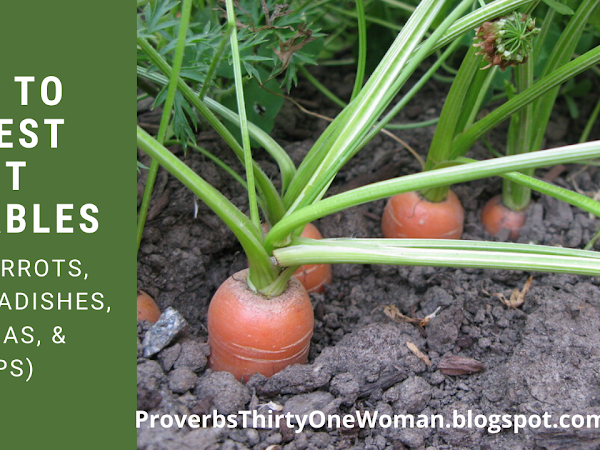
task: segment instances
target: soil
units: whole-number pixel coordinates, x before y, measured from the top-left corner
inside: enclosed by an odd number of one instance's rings
[[[206,368],[206,312],[212,294],[227,277],[245,267],[246,260],[233,236],[208,209],[174,179],[161,170],[138,259],[138,287],[153,295],[162,310],[170,306],[184,316],[188,327],[162,351],[148,358],[142,356],[142,340],[151,324],[138,324],[138,409],[153,414],[232,414],[245,410],[273,410],[303,415],[318,410],[330,415],[363,413],[431,415],[440,414],[450,421],[453,414],[552,414],[551,425],[563,414],[600,414],[600,278],[490,270],[356,265],[334,265],[334,280],[323,293],[311,295],[317,320],[308,364],[292,366],[269,379],[256,375],[244,386],[227,373],[216,373]],[[188,449],[427,449],[600,449],[600,428],[525,428],[518,433],[506,428],[495,434],[486,429],[466,428],[305,428],[300,434],[285,426],[277,428],[153,428],[144,423],[138,431],[138,448],[147,450]],[[575,207],[535,194],[519,241],[581,248],[590,240],[600,223]],[[331,189],[333,193],[378,180],[419,171],[417,161],[390,138],[379,136],[342,170]],[[287,101],[272,134],[298,163],[328,123],[299,111]],[[324,237],[381,237],[379,222],[384,200],[340,212],[316,222]],[[465,239],[488,240],[477,219],[485,202],[500,191],[501,179],[495,178],[453,187],[466,209]],[[200,154],[175,148],[177,155],[243,209],[245,192]],[[592,195],[598,193],[600,171],[591,166],[572,166],[536,173],[555,177],[555,184]],[[399,115],[400,122],[423,121],[437,116],[448,86],[431,84]],[[556,114],[550,127],[546,148],[576,142],[584,124]],[[294,96],[313,100],[308,109],[332,117],[337,109],[310,86],[301,85]],[[317,75],[342,98],[348,98],[353,76],[323,70]],[[422,155],[427,151],[434,126],[396,133]],[[426,327],[393,321],[383,313],[382,305],[393,305],[406,316],[422,318],[441,308]],[[200,132],[198,142],[234,164],[224,144],[212,132]],[[522,289],[530,275],[534,276],[523,305],[514,309],[501,303],[498,293],[508,297],[514,289]],[[453,355],[468,358],[462,375],[447,375],[439,366]],[[277,180],[276,166],[259,150],[255,156],[268,174]],[[157,115],[141,105],[139,121],[151,129]],[[504,127],[491,134],[491,143],[502,150]],[[469,155],[483,160],[488,152],[478,143]],[[429,359],[430,365],[408,348],[410,342]],[[599,139],[600,128],[597,124],[590,139]],[[138,187],[143,188],[145,174],[142,170]]]

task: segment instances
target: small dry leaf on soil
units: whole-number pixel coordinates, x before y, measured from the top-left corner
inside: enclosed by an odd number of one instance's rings
[[[409,323],[423,327],[427,326],[429,323],[437,314],[441,309],[441,307],[439,307],[432,313],[424,317],[425,318],[411,317],[407,316],[401,313],[395,305],[381,305],[373,309],[372,313],[373,312],[379,309],[382,309],[384,314],[388,317],[394,321],[398,323]]]
[[[421,352],[415,344],[407,341],[406,344],[410,351],[421,360],[429,367],[431,367],[431,362],[428,356]]]
[[[502,293],[489,293],[484,290],[486,294],[499,299],[501,303],[508,307],[515,309],[523,305],[525,301],[525,297],[529,290],[531,286],[533,277],[531,275],[525,283],[522,289],[514,289],[511,294],[509,299]]]

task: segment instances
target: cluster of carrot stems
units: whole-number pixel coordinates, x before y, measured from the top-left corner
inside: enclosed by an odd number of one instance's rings
[[[429,79],[443,61],[455,50],[458,40],[475,27],[516,10],[529,11],[539,2],[532,0],[496,0],[488,4],[464,0],[448,12],[450,1],[424,0],[419,3],[368,80],[363,85],[365,40],[360,39],[359,71],[351,100],[324,131],[298,167],[272,138],[247,120],[233,0],[226,0],[227,22],[226,36],[231,47],[238,111],[234,113],[206,95],[207,89],[196,92],[181,79],[180,73],[192,0],[183,0],[177,44],[171,67],[146,38],[138,38],[138,49],[143,52],[156,70],[138,66],[138,76],[168,88],[157,138],[137,126],[137,144],[152,160],[138,225],[138,247],[158,165],[166,168],[222,219],[238,239],[248,258],[250,268],[249,287],[268,296],[275,296],[284,291],[288,280],[300,265],[315,263],[358,263],[506,269],[592,275],[600,275],[600,256],[592,251],[535,245],[465,240],[359,239],[325,239],[316,241],[298,237],[305,224],[347,208],[410,191],[420,191],[433,200],[443,198],[450,185],[499,175],[520,188],[533,189],[567,202],[600,217],[600,202],[531,177],[534,168],[586,161],[600,157],[600,141],[585,142],[549,150],[532,152],[512,149],[510,155],[476,162],[463,157],[473,144],[501,122],[519,115],[517,130],[510,133],[528,135],[526,150],[539,149],[545,128],[537,120],[547,121],[560,85],[600,62],[600,46],[569,61],[586,15],[580,8],[591,8],[596,1],[584,0],[573,18],[573,29],[560,45],[560,51],[547,63],[542,77],[533,83],[527,66],[517,84],[519,92],[482,119],[476,120],[475,116],[482,100],[480,93],[493,75],[479,70],[482,64],[472,50],[468,53],[455,79],[441,116],[423,172],[386,180],[327,197],[327,190],[339,170],[378,133],[383,129]],[[185,97],[232,149],[246,169],[244,180],[217,157],[198,146],[193,146],[226,170],[248,190],[248,216],[169,151],[165,146],[173,100],[177,91]],[[277,189],[251,156],[251,137],[273,157],[281,172],[281,189]],[[428,56],[445,48],[441,57],[402,98],[392,105],[401,88]],[[241,145],[224,125],[222,119],[240,127]],[[357,17],[365,19],[361,1],[357,1]],[[432,29],[432,23],[442,10],[445,18]],[[260,226],[265,221],[272,227],[265,237]]]

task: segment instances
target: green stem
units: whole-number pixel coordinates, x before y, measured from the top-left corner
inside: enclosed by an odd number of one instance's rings
[[[178,86],[179,90],[182,94],[209,123],[231,148],[239,159],[243,162],[244,158],[243,150],[235,138],[231,133],[219,120],[203,101],[199,99],[198,94],[193,91],[179,76],[178,81]],[[281,199],[269,177],[264,173],[258,164],[254,163],[254,172],[259,190],[268,208],[269,214],[269,223],[276,223],[283,215],[285,210]],[[170,77],[172,69],[160,54],[143,38],[138,38],[137,43],[151,61],[165,76]],[[151,78],[151,75],[146,73],[142,70],[138,69],[138,74],[147,78]]]
[[[600,218],[600,202],[581,194],[554,185],[519,172],[510,172],[499,175],[504,179],[525,187],[530,190],[534,190],[538,192],[568,203],[593,214]],[[467,158],[461,158],[452,162],[454,163],[472,163],[477,161]]]
[[[379,122],[373,127],[360,145],[359,149],[363,147],[378,133],[384,128],[389,129],[408,129],[410,125],[418,125],[416,124],[398,125],[388,124],[401,110],[405,106],[409,103],[420,90],[438,70],[440,66],[456,49],[460,44],[460,40],[456,40],[438,57],[436,61],[418,81],[413,86]],[[431,121],[423,122],[421,126],[427,126],[435,123],[439,123],[439,117]]]
[[[181,12],[181,18],[173,62],[173,69],[164,104],[157,139],[160,144],[164,142],[169,123],[177,89],[177,81],[181,69],[186,40],[186,35],[190,17],[191,5],[191,0],[184,0]],[[158,163],[152,161],[150,167],[146,183],[138,220],[137,233],[137,246],[138,252],[140,246],[152,194],[159,167]]]
[[[411,129],[422,128],[437,124],[439,121],[439,117],[433,119],[417,122],[398,124],[387,124],[384,128],[388,130],[407,130]]]
[[[592,238],[586,245],[583,249],[588,250],[594,247],[594,246],[600,237],[600,226]]]
[[[585,127],[581,135],[579,142],[583,142],[587,141],[592,129],[597,122],[598,117],[600,112],[600,96],[593,110],[589,117]]]
[[[364,80],[366,63],[367,40],[366,29],[366,21],[363,0],[355,0],[356,6],[358,30],[358,55],[356,76],[353,91],[351,96],[351,100],[355,98],[362,88]]]
[[[140,247],[146,222],[154,186],[156,181],[159,165],[158,163],[152,160],[149,167],[146,182],[144,189],[142,200],[139,211],[137,225],[137,252],[139,252]]]
[[[395,8],[408,12],[413,12],[415,8],[414,6],[407,3],[396,0],[382,0],[384,4],[385,3]]]
[[[296,237],[292,239],[291,245],[318,245],[334,247],[338,245],[344,246],[349,245],[359,247],[365,245],[371,247],[379,246],[384,247],[407,248],[462,250],[521,253],[557,256],[569,256],[585,258],[600,259],[600,252],[551,246],[507,242],[441,239],[407,239],[375,238],[328,238],[317,240],[300,237]]]
[[[470,7],[472,1],[466,0],[460,3],[431,35],[415,55],[414,51],[445,2],[424,0],[418,6],[359,94],[338,116],[319,138],[299,168],[295,179],[283,200],[288,207],[288,214],[320,198],[339,170],[356,152],[378,118],[393,99],[395,95],[429,52],[432,47],[448,27]]]
[[[286,290],[289,280],[294,274],[299,267],[300,266],[289,266],[291,267],[286,267],[272,283],[260,291],[267,297],[275,297],[279,295]]]
[[[526,187],[528,191],[533,190],[560,200],[580,208],[595,215],[596,217],[600,217],[600,203],[587,196],[553,185],[524,174],[517,172],[513,172],[500,175],[513,183]]]
[[[386,20],[377,17],[366,15],[364,19],[368,22],[383,26],[389,29],[397,31],[402,31],[402,25]],[[355,19],[359,18],[356,12],[343,8],[334,6],[329,2],[328,8],[335,12],[345,16]]]
[[[509,137],[514,133],[514,139],[509,139],[507,147],[507,155],[526,153],[532,150],[529,146],[534,129],[533,122],[533,103],[529,103],[515,114],[516,119],[511,121],[509,129]],[[505,206],[514,211],[522,211],[528,207],[531,199],[531,189],[523,184],[515,183],[511,180],[505,178],[503,182],[502,201]],[[533,83],[533,60],[529,57],[526,62],[516,67],[514,71],[517,95],[531,87]],[[532,171],[528,171],[526,175],[532,175]]]
[[[239,119],[239,127],[241,132],[243,147],[243,159],[246,172],[247,190],[249,202],[250,216],[251,220],[258,230],[261,226],[261,222],[258,210],[258,203],[256,199],[256,192],[253,163],[247,117],[240,58],[237,31],[236,17],[233,4],[233,0],[226,0],[227,21],[230,29],[230,42],[232,53],[234,80]],[[261,286],[265,284],[263,280],[257,280],[250,272],[249,277],[254,282]]]
[[[251,136],[259,145],[265,149],[278,165],[282,179],[282,192],[285,192],[296,172],[296,168],[291,158],[281,146],[268,134],[259,127],[248,121],[248,130]],[[211,98],[205,97],[203,100],[203,104],[229,122],[233,124],[239,123],[239,115],[219,103]],[[143,77],[161,85],[165,85],[167,80],[164,76],[157,73],[150,73],[138,66],[138,79]],[[197,94],[190,89],[191,95]]]
[[[596,64],[600,61],[600,46],[598,46],[583,55],[564,65],[535,83],[528,89],[508,101],[480,120],[455,138],[452,145],[452,157],[449,159],[455,159],[465,154],[474,143],[482,136],[496,126],[508,118],[517,111],[545,93]],[[533,146],[530,148],[537,148]]]
[[[281,173],[282,183],[282,193],[285,193],[288,187],[295,175],[296,171],[295,165],[288,153],[266,132],[251,122],[247,122],[250,135],[273,159],[277,164]],[[234,112],[230,110],[213,99],[206,97],[204,102],[209,109],[213,111],[226,120],[231,123],[235,123],[239,120],[239,116]]]
[[[197,145],[190,143],[186,144],[193,149],[197,151],[212,161],[216,165],[224,171],[244,188],[244,190],[247,190],[247,184],[245,180],[236,172],[228,165],[222,160],[207,150]],[[181,141],[177,140],[169,140],[164,143],[165,146],[176,145],[183,145]]]
[[[567,63],[571,59],[581,35],[590,16],[594,10],[600,4],[600,0],[582,0],[574,15],[570,19],[566,27],[560,35],[559,39],[553,48],[545,67],[542,75],[546,76],[555,71]],[[545,95],[536,100],[533,107],[536,114],[536,122],[537,126],[530,136],[531,141],[530,148],[534,151],[541,148],[546,130],[553,108],[556,98],[559,92],[559,87],[557,86]],[[600,51],[600,45],[595,49]]]
[[[358,244],[349,239],[344,244],[338,240],[333,246],[318,241],[308,245],[294,245],[278,249],[273,252],[277,263],[282,266],[295,266],[301,264],[310,264],[323,263],[334,264],[338,263],[375,264],[464,268],[501,269],[533,271],[598,276],[600,272],[600,260],[596,257],[586,257],[562,255],[553,257],[548,254],[539,254],[531,252],[520,252],[427,248],[413,248],[376,244],[370,245],[364,241]]]
[[[450,159],[452,141],[457,134],[464,130],[469,117],[471,117],[471,112],[479,107],[477,99],[488,74],[481,70],[482,64],[482,58],[476,54],[479,50],[471,46],[468,51],[451,86],[449,93],[444,103],[439,122],[436,128],[434,136],[430,146],[424,170],[429,170],[441,163]],[[431,202],[439,202],[445,200],[449,186],[442,187],[422,192],[423,197]]]
[[[532,58],[537,62],[540,57],[545,43],[551,29],[551,25],[554,20],[555,12],[555,8],[548,7],[546,14],[542,22],[539,33],[535,40],[533,50]]]
[[[508,156],[459,166],[433,170],[409,175],[371,184],[329,197],[307,206],[283,219],[271,229],[265,240],[265,246],[268,252],[275,248],[287,245],[290,240],[286,238],[295,230],[307,223],[353,206],[389,197],[396,194],[417,190],[421,190],[494,176],[509,172],[520,170],[588,160],[600,157],[600,140],[553,149],[512,156]]]
[[[260,290],[277,279],[278,271],[271,263],[269,256],[262,244],[262,230],[258,228],[237,208],[225,197],[163,146],[138,126],[137,131],[137,142],[138,146],[178,179],[223,220],[227,227],[232,230],[245,252],[254,277],[250,282],[255,289]],[[259,284],[260,281],[267,283],[263,285]]]

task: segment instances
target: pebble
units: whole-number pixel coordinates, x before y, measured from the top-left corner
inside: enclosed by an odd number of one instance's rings
[[[175,309],[168,307],[163,313],[157,322],[147,331],[142,344],[144,348],[144,357],[148,358],[158,353],[173,341],[173,339],[186,327],[186,320]]]

